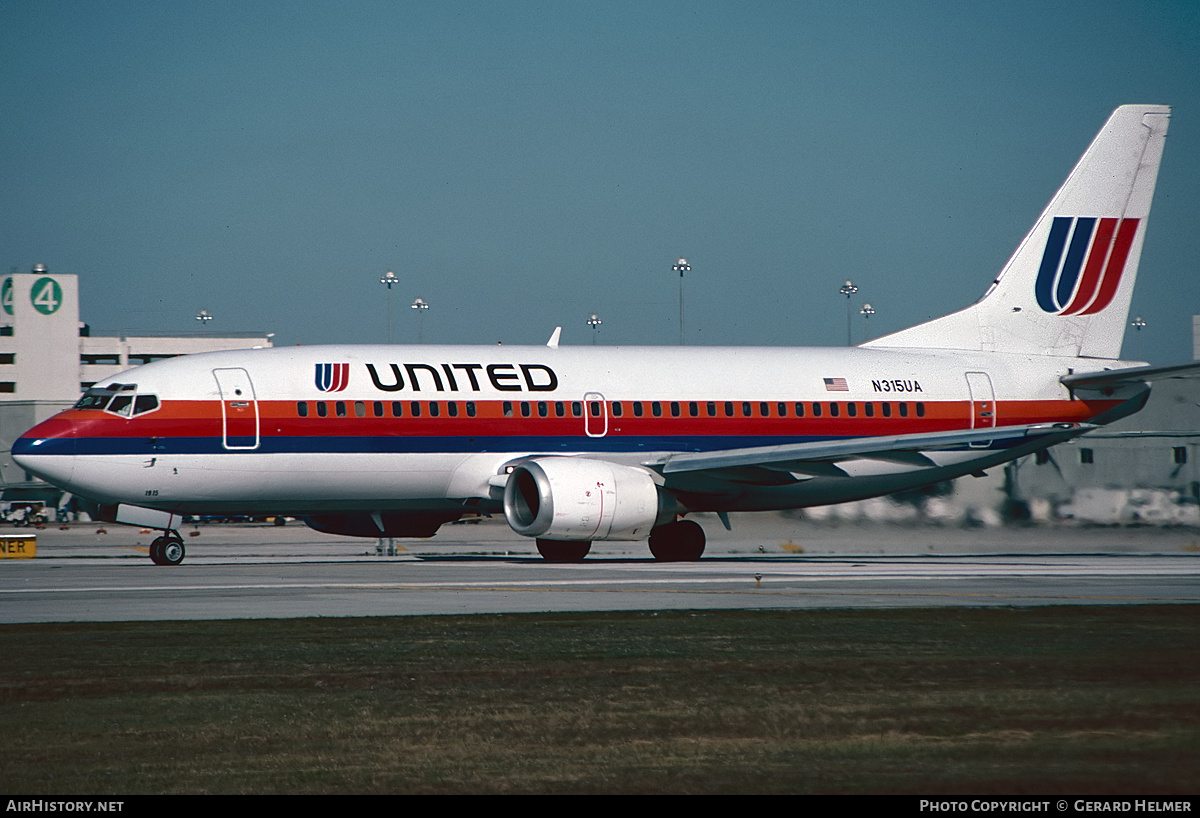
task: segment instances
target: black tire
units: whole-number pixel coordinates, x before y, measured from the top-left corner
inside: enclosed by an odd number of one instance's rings
[[[657,561],[697,561],[703,556],[706,543],[706,537],[701,526],[692,520],[684,520],[652,528],[649,540],[649,549]]]
[[[548,562],[563,563],[573,563],[582,562],[590,551],[591,541],[566,541],[548,540],[538,538],[536,542],[537,548],[542,557]]]
[[[152,541],[149,547],[149,552],[150,558],[155,565],[165,565],[163,555],[165,546],[166,538],[161,536]]]

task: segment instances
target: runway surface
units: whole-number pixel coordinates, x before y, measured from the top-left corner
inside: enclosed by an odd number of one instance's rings
[[[545,564],[531,542],[512,533],[501,521],[447,527],[433,540],[396,540],[390,543],[320,535],[299,525],[205,526],[183,529],[189,555],[180,567],[154,567],[145,553],[154,532],[92,524],[39,530],[37,559],[0,561],[0,623],[461,614],[558,611],[1129,604],[1200,602],[1200,532],[1183,530],[1070,528],[988,529],[911,528],[863,525],[819,526],[769,514],[735,520],[732,534],[714,520],[702,519],[711,540],[704,560],[693,563],[656,563],[642,543],[597,543],[583,565]]]

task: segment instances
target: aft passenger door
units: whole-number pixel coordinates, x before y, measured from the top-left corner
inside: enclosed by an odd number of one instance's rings
[[[256,399],[252,383],[247,371],[241,368],[223,368],[212,370],[221,395],[222,419],[222,439],[223,447],[228,450],[253,450],[259,447],[259,419]]]
[[[969,389],[971,408],[971,429],[995,428],[997,419],[993,386],[987,373],[981,372],[967,372],[965,375]],[[990,440],[971,444],[972,448],[986,447],[990,445]]]

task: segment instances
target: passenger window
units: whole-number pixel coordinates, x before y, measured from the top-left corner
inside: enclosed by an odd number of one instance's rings
[[[716,417],[717,413],[716,404],[715,402],[709,401],[706,405],[706,411],[708,417]]]
[[[699,410],[697,402],[693,401],[688,404],[689,414],[691,417],[695,417],[699,416]]]
[[[556,416],[560,418],[565,417],[566,413],[565,406],[564,402],[560,401],[555,402],[555,412]]]
[[[530,403],[526,401],[522,401],[520,404],[520,408],[521,416],[527,418],[531,416],[532,412]]]
[[[670,404],[671,417],[679,417],[681,413],[681,410],[679,402],[673,401]]]
[[[573,401],[571,405],[572,409],[572,416],[578,418],[583,416],[582,402],[578,401]]]
[[[899,416],[902,417],[908,417],[908,405],[905,401],[898,404]]]
[[[642,417],[644,412],[642,402],[636,400],[633,404],[633,413],[635,417]]]
[[[440,414],[440,402],[436,401],[432,401],[428,404],[429,414],[430,417],[438,417]]]
[[[421,416],[421,403],[413,400],[410,404],[410,412],[412,418],[417,418]]]
[[[344,401],[337,401],[335,404],[335,409],[336,413],[339,418],[346,416],[347,412],[346,405]]]
[[[392,404],[392,413],[393,417],[403,417],[403,406],[402,402],[398,401],[394,401]]]
[[[374,401],[373,404],[373,415],[378,418],[384,416],[384,407],[382,401]]]
[[[328,411],[326,402],[322,401],[316,402],[317,413],[319,417],[325,417],[328,415]]]
[[[297,403],[297,415],[300,417],[307,417],[309,413],[308,405],[306,401],[301,401]]]
[[[866,417],[874,417],[874,403],[868,402],[864,404],[864,413]]]
[[[891,417],[892,413],[892,405],[888,402],[884,402],[880,404],[881,408],[881,412],[883,417],[887,418]]]
[[[847,412],[848,417],[857,417],[857,404],[854,402],[850,402],[846,404]]]
[[[796,417],[804,417],[805,413],[804,404],[800,402],[795,402],[795,413]]]
[[[916,413],[917,417],[925,417],[925,404],[922,402],[916,402]]]
[[[829,413],[830,417],[838,417],[840,413],[840,405],[836,402],[831,402],[829,405]]]
[[[733,402],[727,400],[724,404],[724,413],[726,417],[734,417],[734,407]]]
[[[508,401],[503,401],[503,413],[504,417],[512,418],[514,415],[512,402]]]
[[[778,414],[779,417],[787,417],[787,404],[783,402],[779,402],[777,406]]]
[[[466,404],[466,413],[468,417],[476,417],[476,404],[472,401],[468,401]]]
[[[760,402],[759,407],[760,416],[765,417],[770,417],[770,408],[769,403],[765,402]]]
[[[366,416],[366,412],[365,403],[362,401],[355,401],[354,406],[355,412],[355,416],[361,418]]]
[[[456,401],[451,401],[447,403],[447,412],[450,417],[457,417],[459,414],[459,410],[458,405]]]
[[[656,417],[662,417],[662,407],[660,402],[655,401],[651,403],[652,414]]]
[[[614,401],[612,405],[612,413],[614,417],[621,417],[623,414],[623,407],[621,401]]]
[[[812,405],[812,413],[813,417],[821,417],[822,413],[822,408],[820,402],[814,402]]]

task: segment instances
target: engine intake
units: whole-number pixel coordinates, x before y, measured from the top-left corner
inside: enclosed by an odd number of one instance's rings
[[[656,485],[648,472],[638,469],[584,458],[548,457],[527,461],[515,467],[506,485],[504,497],[505,518],[514,531],[525,536],[559,540],[633,540],[645,538],[653,526],[674,517],[675,501]]]

